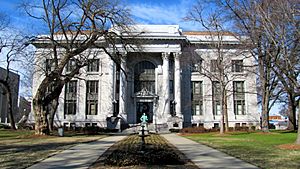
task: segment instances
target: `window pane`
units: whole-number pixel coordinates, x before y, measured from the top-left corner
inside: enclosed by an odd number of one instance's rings
[[[221,114],[221,105],[217,104],[219,105],[216,105],[216,114],[219,115]]]
[[[211,60],[211,72],[217,72],[217,60]]]
[[[66,67],[66,71],[69,72],[73,71],[76,67],[76,63],[75,60],[69,60],[69,62],[68,62]]]
[[[198,103],[196,106],[196,114],[199,115],[200,115],[200,105]]]
[[[243,60],[232,60],[232,72],[242,72],[243,70]]]
[[[89,62],[87,68],[87,72],[98,72],[99,70],[99,61],[100,63],[99,59],[89,59]]]

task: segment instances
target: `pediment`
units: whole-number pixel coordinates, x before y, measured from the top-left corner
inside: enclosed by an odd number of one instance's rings
[[[135,93],[134,96],[137,97],[158,97],[158,96],[150,91],[149,91],[145,88],[144,88],[140,91]]]

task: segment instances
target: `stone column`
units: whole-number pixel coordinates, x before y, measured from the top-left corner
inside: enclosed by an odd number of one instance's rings
[[[162,107],[164,111],[163,112],[166,118],[166,115],[170,115],[170,92],[169,85],[170,81],[169,72],[169,59],[170,53],[162,53],[163,67],[162,66],[163,72],[163,87],[163,91],[162,89],[164,95],[163,96],[163,107]]]
[[[174,97],[176,104],[176,108],[175,106],[176,112],[176,116],[182,118],[181,103],[181,73],[180,60],[181,52],[177,52],[179,53],[174,53],[174,85]]]
[[[126,53],[121,53],[121,59],[120,68],[121,66],[120,73],[120,77],[119,96],[119,116],[125,121],[127,121],[126,102],[127,98],[126,95],[127,81],[125,73],[126,71]]]

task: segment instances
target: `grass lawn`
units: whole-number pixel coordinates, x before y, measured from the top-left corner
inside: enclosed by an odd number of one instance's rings
[[[96,135],[92,136],[78,135],[66,135],[66,137],[48,136],[35,136],[34,131],[22,130],[16,130],[18,131],[4,129],[0,129],[0,169],[9,168],[25,168],[54,154],[60,151],[71,147],[78,143],[93,141],[106,136],[103,135]]]
[[[253,164],[261,168],[285,168],[292,169],[300,168],[300,146],[293,145],[296,139],[296,133],[294,132],[275,131],[268,134],[257,132],[250,133],[244,132],[231,133],[221,136],[217,133],[210,133],[196,134],[182,135],[185,137],[204,144],[217,149],[231,155]]]

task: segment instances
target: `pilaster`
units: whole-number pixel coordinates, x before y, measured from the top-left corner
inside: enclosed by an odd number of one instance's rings
[[[181,101],[181,72],[180,61],[180,57],[182,53],[180,52],[176,53],[174,53],[174,87],[174,95],[175,93],[174,99],[176,103],[175,108],[176,112],[176,116],[182,118]]]

